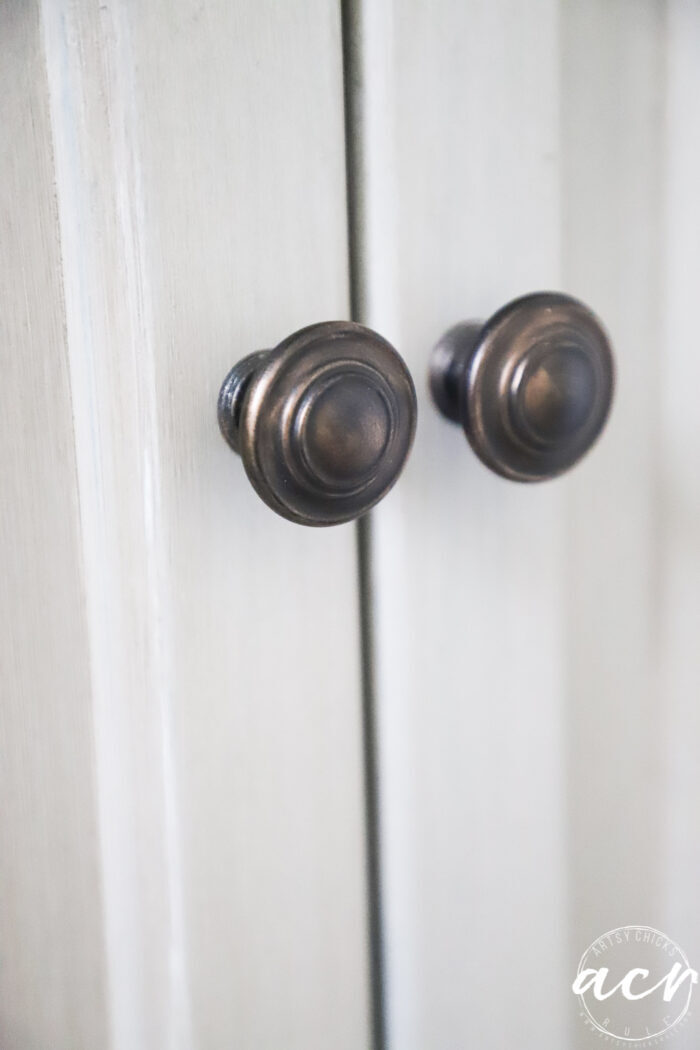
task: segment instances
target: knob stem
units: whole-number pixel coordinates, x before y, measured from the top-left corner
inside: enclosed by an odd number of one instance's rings
[[[242,404],[249,385],[270,354],[271,350],[262,350],[251,353],[240,360],[228,373],[220,390],[217,408],[218,421],[221,432],[229,446],[240,456],[240,443],[239,439]]]
[[[464,384],[464,379],[474,352],[477,346],[483,325],[482,321],[460,322],[447,331],[436,345],[431,356],[429,375],[429,385],[434,402],[443,416],[452,422],[459,424],[461,420],[460,401],[460,389]]]

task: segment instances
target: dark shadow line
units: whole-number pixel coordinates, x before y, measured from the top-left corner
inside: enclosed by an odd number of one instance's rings
[[[361,664],[363,758],[369,958],[371,1050],[386,1050],[384,955],[381,888],[381,848],[376,700],[372,571],[372,524],[370,514],[356,522],[356,536]],[[364,88],[361,62],[362,43],[361,0],[341,0],[345,126],[346,174],[350,299],[351,319],[366,324],[366,274],[364,264],[364,237],[365,223],[364,190],[365,165],[363,131]]]

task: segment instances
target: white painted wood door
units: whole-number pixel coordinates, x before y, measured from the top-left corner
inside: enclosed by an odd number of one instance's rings
[[[368,1043],[368,995],[359,646],[354,529],[304,530],[278,519],[258,500],[216,428],[216,395],[224,374],[239,357],[311,322],[349,314],[341,18],[333,3],[219,2],[18,2],[1,7],[2,249],[3,472],[0,541],[3,557],[0,887],[0,1045],[6,1050],[160,1050],[195,1047],[355,1049]]]
[[[700,6],[687,0],[346,0],[153,0],[9,0],[0,7],[0,347],[3,387],[0,526],[0,1045],[3,1050],[386,1050],[593,1047],[570,989],[579,955],[597,935],[628,922],[661,927],[700,960],[700,743],[700,434],[695,319],[700,273]],[[216,391],[232,362],[308,323],[353,315],[388,336],[404,354],[419,389],[419,428],[412,457],[400,483],[360,529],[307,530],[280,520],[257,499],[215,426]],[[490,475],[428,401],[426,375],[431,345],[456,320],[488,315],[515,294],[557,288],[586,299],[609,326],[619,362],[618,395],[607,433],[587,460],[555,483],[523,487]],[[697,1020],[673,1036],[681,1050],[698,1044]]]
[[[421,395],[416,448],[401,483],[374,514],[373,537],[386,1021],[391,1050],[596,1046],[570,989],[580,955],[597,936],[627,923],[651,924],[678,940],[696,963],[700,955],[700,821],[700,645],[700,429],[698,412],[697,291],[700,286],[700,6],[690,0],[414,0],[363,0],[356,17],[362,79],[364,318],[402,348]],[[618,361],[618,393],[609,427],[596,449],[567,478],[521,487],[490,474],[469,451],[462,433],[439,418],[428,399],[426,376],[430,348],[445,329],[460,320],[485,317],[516,295],[551,287],[582,297],[601,315],[612,334]],[[676,1046],[697,1046],[699,1022],[673,1035]]]

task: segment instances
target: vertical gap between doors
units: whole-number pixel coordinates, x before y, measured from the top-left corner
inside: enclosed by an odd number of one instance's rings
[[[373,1050],[386,1050],[384,978],[384,953],[382,932],[381,861],[375,668],[372,572],[372,517],[367,514],[356,523],[360,630],[365,821],[367,879],[371,1044]],[[341,0],[343,53],[349,268],[351,318],[360,323],[368,323],[365,255],[366,216],[365,209],[365,142],[363,132],[364,89],[362,59],[362,0]]]

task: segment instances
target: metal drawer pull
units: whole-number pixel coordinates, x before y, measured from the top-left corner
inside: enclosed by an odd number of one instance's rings
[[[416,423],[416,398],[412,379],[401,357],[387,341],[371,330],[348,321],[319,323],[292,334],[273,350],[254,352],[237,363],[225,379],[218,400],[218,422],[225,440],[241,457],[249,479],[261,498],[277,513],[294,522],[312,526],[325,526],[346,522],[364,514],[388,492],[402,470],[412,444]]]
[[[584,304],[565,294],[547,292],[527,295],[504,306],[485,323],[461,323],[447,331],[433,351],[430,369],[430,389],[436,406],[447,419],[461,423],[476,455],[492,470],[509,479],[526,482],[550,479],[569,469],[589,450],[603,429],[611,407],[614,385],[614,363],[610,343],[602,324]]]

